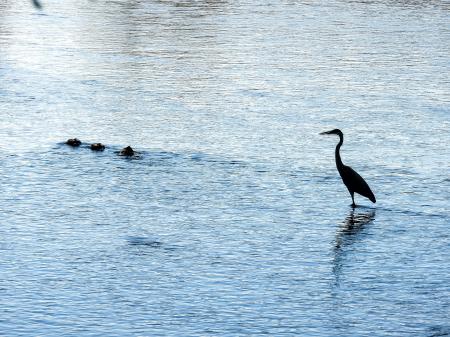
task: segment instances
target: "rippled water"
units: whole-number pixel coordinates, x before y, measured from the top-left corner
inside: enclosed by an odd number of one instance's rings
[[[450,336],[450,131],[450,3],[446,1],[204,1],[45,1],[41,12],[28,3],[8,0],[0,2],[0,334],[9,336],[30,335],[261,336]],[[351,209],[351,200],[334,167],[334,149],[338,138],[319,136],[319,132],[338,127],[344,131],[343,161],[365,176],[377,197],[377,204],[356,196],[360,208]],[[132,145],[140,155],[127,159],[116,154],[125,145]],[[85,144],[74,150],[63,143],[68,138],[79,137]],[[101,141],[108,146],[103,153],[92,152],[87,144]]]

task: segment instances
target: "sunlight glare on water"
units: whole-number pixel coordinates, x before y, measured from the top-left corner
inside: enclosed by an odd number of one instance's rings
[[[446,336],[450,334],[450,204],[450,117],[450,4],[445,1],[242,1],[128,1],[48,0],[40,11],[27,2],[5,0],[0,3],[0,208],[2,215],[0,230],[0,334],[10,336],[39,335],[177,336]],[[339,138],[318,133],[335,128],[344,131],[343,161],[362,174],[378,197],[376,205],[357,195],[358,208],[354,209],[334,165],[334,150]],[[120,149],[130,144],[139,154],[131,158],[118,156]],[[80,148],[69,148],[63,141],[76,136],[84,142]],[[93,141],[107,144],[104,152],[93,152],[88,148]]]

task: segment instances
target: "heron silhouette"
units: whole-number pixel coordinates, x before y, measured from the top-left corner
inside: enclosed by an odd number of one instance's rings
[[[351,196],[352,200],[352,207],[356,207],[354,199],[354,194],[355,192],[367,198],[374,203],[376,203],[376,199],[374,195],[366,181],[354,170],[350,167],[343,164],[340,154],[340,149],[343,143],[343,135],[342,131],[338,129],[333,130],[320,133],[320,135],[339,135],[340,140],[336,147],[335,152],[336,167],[341,177],[343,182],[347,188]]]

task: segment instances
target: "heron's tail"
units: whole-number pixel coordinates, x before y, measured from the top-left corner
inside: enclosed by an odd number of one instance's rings
[[[370,191],[370,194],[368,196],[369,200],[374,203],[376,203],[376,199],[372,191]]]

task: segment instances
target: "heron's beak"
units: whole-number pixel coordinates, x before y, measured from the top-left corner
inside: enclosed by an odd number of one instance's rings
[[[327,132],[322,132],[318,135],[326,135],[330,134],[331,131],[325,131]]]

